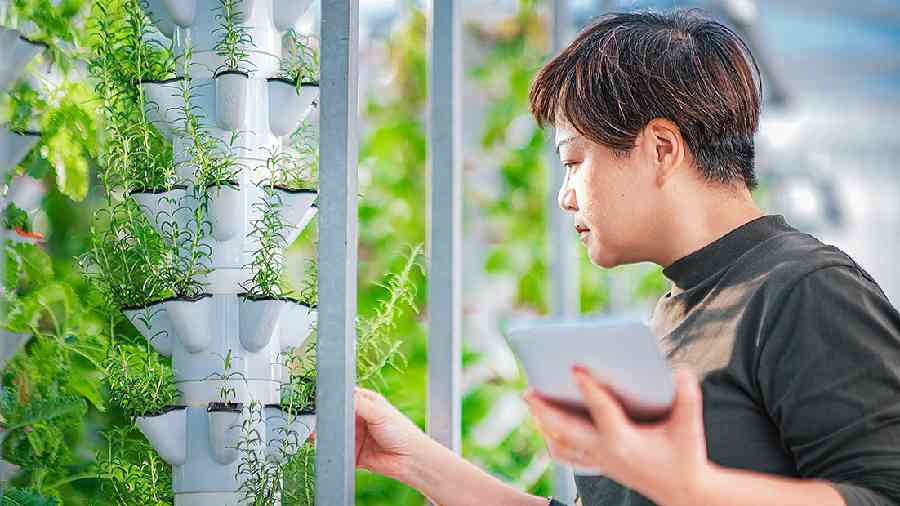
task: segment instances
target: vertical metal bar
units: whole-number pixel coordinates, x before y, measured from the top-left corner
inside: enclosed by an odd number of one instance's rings
[[[558,186],[562,174],[556,149],[553,129],[547,129],[547,204],[546,203],[550,283],[551,287],[551,318],[567,318],[577,316],[580,311],[580,294],[578,260],[572,218],[559,208],[557,195]],[[566,0],[554,0],[552,3],[551,54],[556,55],[565,47],[569,39],[570,19]],[[563,503],[573,503],[576,495],[572,469],[554,462],[553,473],[553,496]]]
[[[562,175],[562,171],[556,150],[553,129],[547,129],[547,183],[548,187],[547,198],[548,250],[550,262],[551,306],[551,316],[556,318],[576,316],[580,310],[579,295],[578,259],[572,218],[559,208],[557,195]],[[552,55],[558,54],[569,41],[569,14],[565,0],[554,0],[552,16]]]
[[[354,390],[356,378],[357,249],[358,142],[357,138],[358,90],[358,0],[322,0],[320,104],[320,159],[321,167],[319,209],[318,283],[319,303],[317,365],[318,382],[316,400],[317,417],[316,504],[332,506],[349,506],[355,503],[355,429]]]
[[[457,452],[461,450],[461,343],[461,221],[462,183],[461,179],[460,38],[460,2],[456,0],[432,0],[430,22],[429,109],[429,175],[430,184],[429,205],[429,312],[430,328],[428,342],[428,430],[430,435],[440,443]]]

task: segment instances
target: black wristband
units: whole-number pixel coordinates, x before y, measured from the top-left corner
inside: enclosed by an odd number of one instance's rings
[[[551,498],[548,506],[567,506],[562,503],[559,502],[552,498]]]

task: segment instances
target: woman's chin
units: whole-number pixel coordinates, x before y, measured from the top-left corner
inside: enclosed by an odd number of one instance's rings
[[[592,263],[598,267],[610,269],[622,265],[622,263],[619,255],[614,254],[608,250],[596,244],[591,244],[588,248],[588,255]]]

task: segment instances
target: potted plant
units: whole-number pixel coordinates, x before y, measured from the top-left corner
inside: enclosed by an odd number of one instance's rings
[[[306,116],[311,105],[317,100],[319,91],[318,74],[318,53],[307,39],[301,38],[291,31],[289,35],[290,42],[286,56],[281,59],[278,77],[268,78],[269,125],[273,135],[284,136],[293,132]]]
[[[184,462],[185,454],[186,407],[174,405],[177,395],[171,369],[160,361],[155,354],[145,348],[129,345],[120,345],[113,349],[106,363],[104,380],[110,395],[110,400],[120,408],[128,416],[134,418],[138,427],[153,444],[164,460],[173,465],[179,465]]]
[[[233,131],[246,128],[246,122],[249,88],[249,72],[252,65],[247,52],[249,47],[253,47],[253,41],[244,22],[246,15],[241,7],[248,10],[254,6],[250,0],[221,0],[220,13],[216,15],[220,25],[213,32],[219,38],[214,49],[223,62],[221,67],[217,69],[214,76],[216,84],[216,120],[220,128]]]

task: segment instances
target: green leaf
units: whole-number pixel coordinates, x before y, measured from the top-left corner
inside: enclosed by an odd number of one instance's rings
[[[2,506],[58,506],[59,504],[56,498],[48,497],[44,497],[35,491],[10,488],[3,493],[2,502]]]

